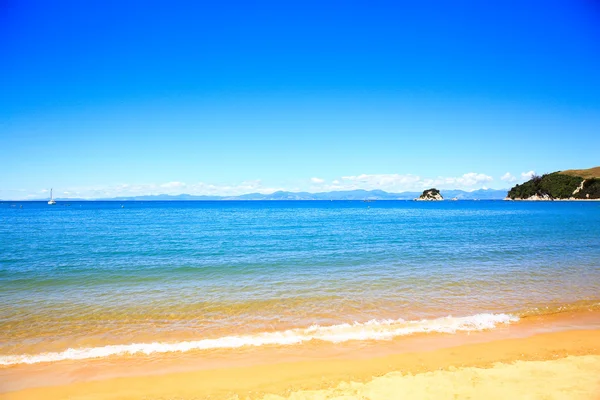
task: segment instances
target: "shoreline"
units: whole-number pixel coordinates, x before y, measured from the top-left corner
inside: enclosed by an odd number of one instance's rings
[[[178,358],[184,358],[186,354],[196,355],[208,352],[212,354],[221,353],[228,354],[278,347],[287,349],[285,353],[294,353],[297,348],[304,349],[329,346],[342,347],[363,347],[370,343],[380,344],[411,341],[416,338],[449,337],[457,338],[472,335],[494,336],[494,332],[520,332],[533,321],[553,324],[553,329],[564,329],[568,320],[590,320],[586,315],[597,316],[598,326],[600,330],[600,300],[583,300],[559,305],[549,305],[520,312],[493,312],[454,316],[448,315],[429,318],[395,319],[393,313],[383,314],[377,318],[357,320],[352,318],[329,325],[307,324],[282,325],[265,330],[233,331],[220,331],[207,336],[171,334],[158,337],[149,335],[138,340],[109,342],[89,341],[87,345],[74,345],[45,350],[39,348],[33,352],[25,350],[18,353],[0,355],[0,371],[31,365],[61,365],[61,363],[94,362],[98,360],[113,360],[144,357],[169,358],[176,354]]]
[[[557,199],[535,198],[517,198],[513,199],[509,198],[505,198],[504,201],[518,201],[541,202],[552,202],[556,201],[563,202],[595,202],[600,201],[600,199],[578,199],[574,198],[562,199]]]
[[[374,385],[380,385],[372,379],[391,373],[395,383],[405,382],[406,374],[416,375],[442,372],[436,379],[453,379],[454,373],[465,368],[489,369],[497,363],[511,364],[518,361],[553,362],[562,360],[555,368],[575,368],[582,360],[564,360],[570,356],[599,356],[586,360],[593,365],[600,364],[600,312],[573,313],[542,317],[533,316],[514,326],[490,331],[454,335],[434,334],[385,342],[379,342],[353,348],[334,348],[315,345],[311,348],[294,351],[283,348],[264,349],[267,351],[249,351],[234,364],[217,355],[210,366],[201,367],[205,362],[203,355],[190,355],[187,367],[185,361],[176,356],[171,361],[155,360],[136,366],[134,359],[121,360],[113,367],[101,361],[97,363],[72,363],[70,368],[50,363],[54,376],[71,379],[72,383],[10,391],[0,394],[1,400],[63,399],[87,399],[89,394],[95,393],[97,398],[142,399],[166,398],[195,399],[201,398],[222,399],[240,398],[260,399],[270,396],[286,396],[301,390],[332,390],[345,382],[356,382],[351,385],[367,390]],[[34,382],[40,379],[40,365],[22,369],[22,377]],[[313,392],[295,398],[312,398]],[[155,368],[161,364],[167,369]],[[529,363],[522,368],[531,368]],[[484,376],[489,372],[479,371]],[[51,375],[48,381],[55,382]]]
[[[539,334],[527,338],[498,340],[492,342],[466,345],[435,350],[364,359],[344,360],[321,360],[168,374],[164,375],[109,379],[52,387],[44,387],[0,394],[1,400],[30,400],[42,398],[49,400],[69,398],[73,400],[94,398],[113,399],[164,399],[168,398],[187,399],[274,399],[287,398],[293,394],[298,398],[320,398],[315,391],[325,394],[349,388],[351,393],[358,387],[376,384],[379,379],[429,377],[433,386],[438,384],[436,376],[453,379],[467,372],[473,376],[474,368],[483,373],[497,367],[506,368],[515,365],[531,369],[531,362],[537,363],[537,371],[556,368],[564,375],[568,375],[572,385],[586,393],[579,398],[592,398],[599,393],[587,382],[585,387],[571,380],[583,378],[576,371],[566,374],[571,364],[586,363],[596,371],[600,371],[600,330],[581,330]],[[538,380],[530,382],[521,382],[524,387],[547,382]],[[594,373],[596,381],[591,383],[600,389],[600,378]],[[500,381],[494,383],[499,390],[503,386]]]

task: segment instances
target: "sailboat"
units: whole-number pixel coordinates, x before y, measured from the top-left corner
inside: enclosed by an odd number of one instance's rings
[[[51,196],[49,201],[48,202],[49,205],[55,205],[56,203],[57,202],[53,199],[52,188],[51,189]]]

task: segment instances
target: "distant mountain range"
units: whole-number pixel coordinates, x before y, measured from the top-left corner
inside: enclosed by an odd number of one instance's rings
[[[279,191],[269,194],[254,193],[237,196],[199,196],[186,194],[174,195],[161,194],[157,195],[131,196],[97,199],[104,201],[183,201],[198,200],[211,201],[260,200],[267,201],[314,200],[412,200],[420,196],[422,192],[411,192],[391,193],[380,190],[352,190],[350,191],[337,191],[316,193]],[[461,190],[441,190],[442,197],[447,200],[454,198],[461,200],[503,200],[507,195],[507,189],[498,190],[490,189],[482,189],[469,192]],[[84,201],[90,199],[57,198],[56,201]]]

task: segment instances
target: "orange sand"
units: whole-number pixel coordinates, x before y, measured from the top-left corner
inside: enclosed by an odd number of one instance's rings
[[[600,330],[575,330],[571,331],[538,334],[527,338],[506,339],[421,352],[399,354],[368,359],[308,361],[168,374],[164,375],[118,378],[51,387],[29,389],[1,394],[1,400],[66,399],[79,400],[114,399],[329,399],[370,399],[469,398],[600,399]]]

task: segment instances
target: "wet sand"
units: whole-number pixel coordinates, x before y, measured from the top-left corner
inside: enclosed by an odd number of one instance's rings
[[[260,365],[200,370],[189,372],[176,372],[158,375],[133,376],[80,382],[65,385],[27,389],[0,395],[1,400],[65,399],[80,400],[105,399],[336,399],[454,398],[600,399],[600,330],[580,329],[536,334],[532,336],[504,339],[439,348],[428,351],[418,346],[416,351],[384,356],[321,359],[278,363],[275,357]]]

